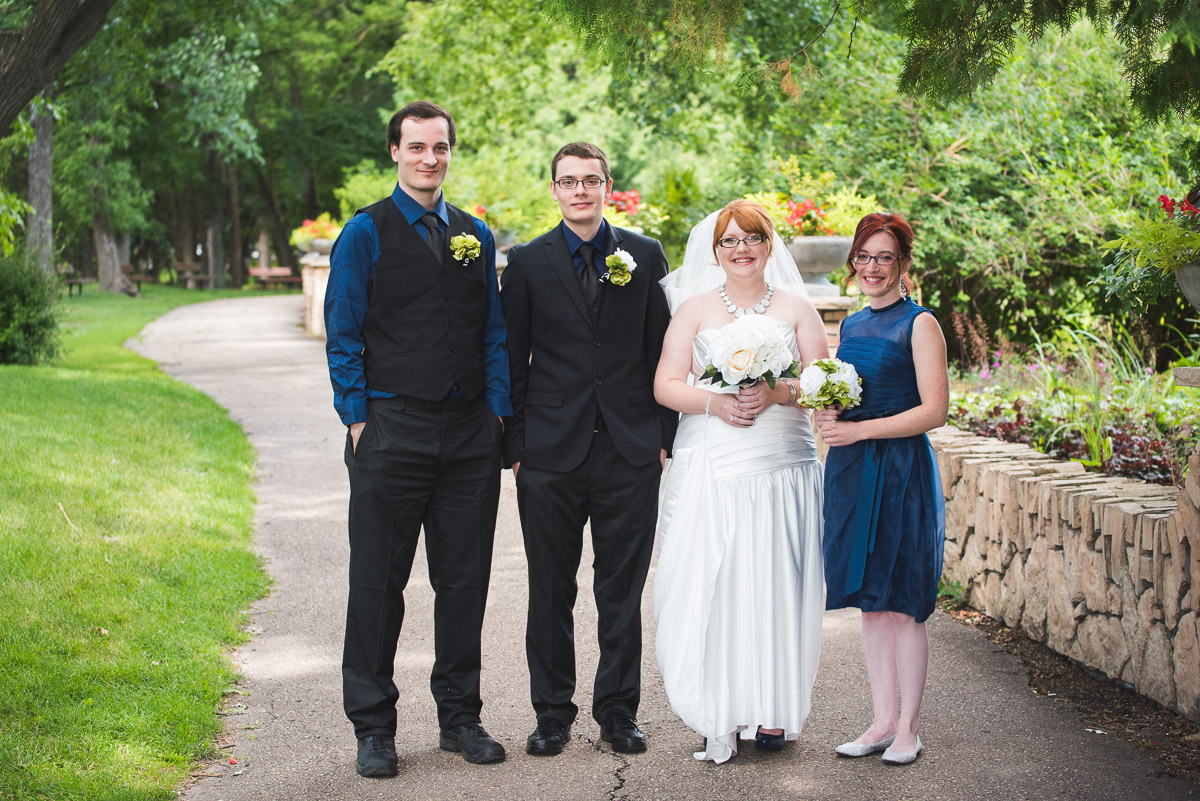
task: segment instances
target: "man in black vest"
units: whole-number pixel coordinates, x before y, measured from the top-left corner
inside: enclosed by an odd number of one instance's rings
[[[343,663],[344,707],[358,737],[357,772],[364,776],[393,776],[399,771],[395,747],[398,691],[393,681],[393,665],[405,609],[403,597],[422,526],[431,584],[435,592],[435,661],[430,680],[441,729],[439,745],[477,764],[504,760],[504,749],[480,726],[481,629],[488,587],[498,500],[503,416],[511,414],[505,329],[496,280],[494,239],[484,222],[445,202],[441,190],[456,139],[453,117],[436,104],[418,101],[396,112],[388,127],[388,149],[398,168],[398,183],[391,196],[361,210],[346,225],[333,248],[325,306],[328,360],[337,411],[348,428],[345,457],[350,479],[350,584]]]
[[[564,219],[551,231],[510,252],[501,295],[509,333],[513,415],[506,432],[504,458],[514,469],[530,582],[526,645],[537,726],[527,741],[528,754],[560,754],[579,709],[572,701],[576,681],[573,615],[584,525],[590,518],[600,654],[591,713],[615,751],[633,754],[646,750],[645,737],[635,723],[640,697],[641,597],[651,557],[661,470],[674,436],[678,415],[654,403],[652,384],[670,314],[660,281],[668,271],[660,242],[608,224],[601,215],[612,184],[608,160],[598,147],[583,142],[565,145],[552,159],[550,188]]]

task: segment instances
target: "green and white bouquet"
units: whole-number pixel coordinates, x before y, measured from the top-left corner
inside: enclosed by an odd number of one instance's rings
[[[702,377],[723,387],[736,384],[743,387],[750,386],[763,379],[773,390],[776,380],[786,377],[797,377],[797,365],[778,326],[769,318],[756,314],[747,314],[726,325],[715,334],[711,350],[712,363],[708,365]]]
[[[853,408],[861,403],[861,380],[853,365],[834,358],[816,360],[802,371],[799,376],[798,399],[801,405],[815,408],[820,407],[839,406],[844,409]]]

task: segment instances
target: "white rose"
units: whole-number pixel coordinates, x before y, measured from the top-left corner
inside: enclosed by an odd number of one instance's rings
[[[800,373],[799,380],[799,387],[802,394],[811,397],[819,393],[826,380],[826,374],[819,365],[812,364]]]

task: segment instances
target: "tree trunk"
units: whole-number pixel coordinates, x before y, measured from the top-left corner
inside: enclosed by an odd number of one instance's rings
[[[299,275],[299,266],[289,241],[288,230],[283,222],[274,188],[269,182],[261,166],[255,164],[254,171],[262,196],[267,202],[271,233],[274,241],[274,250],[281,265],[287,265],[295,275]]]
[[[258,267],[265,270],[271,266],[270,251],[270,237],[264,226],[264,221],[260,218],[259,223],[258,250],[259,254],[258,261]]]
[[[20,31],[0,31],[0,131],[8,131],[15,119],[30,101],[51,82],[68,59],[100,30],[115,0],[39,0],[30,19]]]
[[[226,284],[226,259],[223,234],[224,220],[223,208],[215,205],[210,211],[206,227],[205,261],[206,269],[212,280],[212,288],[224,288]]]
[[[231,235],[231,246],[230,263],[233,286],[240,289],[245,283],[246,279],[245,266],[245,245],[242,234],[240,215],[239,178],[237,169],[230,167],[229,172],[230,195]]]
[[[115,237],[106,227],[99,217],[93,217],[93,234],[98,270],[98,285],[100,290],[113,293],[123,291],[117,242]]]
[[[131,266],[131,255],[132,247],[131,238],[126,234],[120,234],[115,236],[118,264],[122,268],[127,265]]]
[[[54,120],[53,113],[38,111],[38,104],[34,103],[31,108],[30,120],[35,134],[29,148],[28,173],[29,203],[34,208],[27,225],[27,249],[31,258],[48,274],[53,271],[52,184],[52,139]],[[46,93],[52,98],[53,91]]]

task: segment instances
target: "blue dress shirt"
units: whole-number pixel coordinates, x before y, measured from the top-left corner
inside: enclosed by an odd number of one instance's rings
[[[337,239],[330,259],[331,269],[325,297],[324,311],[327,334],[327,359],[334,392],[334,407],[345,425],[367,421],[367,398],[395,396],[391,393],[367,387],[363,356],[364,344],[362,329],[368,306],[368,284],[380,253],[378,233],[370,215],[361,212],[350,219]],[[487,225],[474,217],[476,235],[481,244],[481,255],[491,280],[487,280],[486,319],[482,338],[485,380],[484,399],[493,412],[500,416],[511,416],[510,384],[505,325],[495,273],[495,241]],[[390,199],[423,239],[428,235],[425,226],[418,221],[428,211],[397,185]],[[439,220],[443,238],[449,224],[444,195],[433,210]]]
[[[577,278],[581,275],[584,265],[583,257],[579,252],[579,247],[585,242],[570,229],[565,223],[560,223],[568,250],[572,257],[572,262]],[[589,241],[596,249],[596,256],[600,263],[597,267],[597,275],[603,275],[607,269],[603,264],[608,242],[608,225],[607,220],[602,219],[600,227],[595,236]]]

